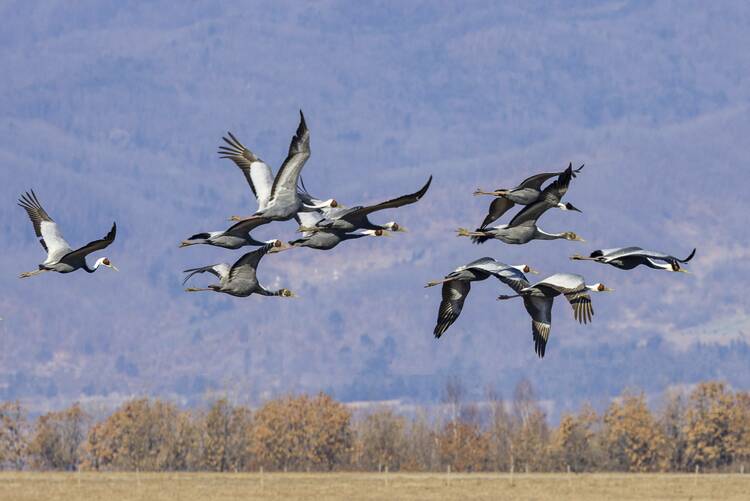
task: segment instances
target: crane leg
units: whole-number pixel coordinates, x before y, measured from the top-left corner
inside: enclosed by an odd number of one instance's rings
[[[43,272],[50,271],[46,269],[39,269],[34,271],[21,273],[18,278],[28,278],[41,273]]]
[[[485,232],[470,231],[464,228],[458,228],[457,231],[458,236],[486,236]]]
[[[426,288],[438,285],[451,280],[453,279],[449,279],[443,278],[445,279],[435,280],[431,281],[426,284],[425,287]]]
[[[238,216],[234,215],[229,218],[230,221],[238,222],[240,221],[244,221],[250,219],[255,216]]]
[[[507,190],[498,190],[489,192],[485,191],[480,188],[478,188],[474,191],[473,195],[477,196],[478,195],[487,195],[494,196],[498,197],[506,195],[508,192]]]
[[[519,297],[523,297],[520,295],[501,295],[497,297],[497,300],[505,300]]]

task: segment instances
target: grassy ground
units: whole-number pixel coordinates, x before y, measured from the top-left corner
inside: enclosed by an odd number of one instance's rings
[[[436,474],[368,474],[364,473],[304,474],[274,474],[114,473],[0,473],[0,501],[102,500],[106,501],[137,500],[160,501],[164,500],[201,501],[284,499],[344,500],[357,499],[452,500],[456,499],[519,500],[695,500],[750,500],[750,475],[598,474],[575,475],[555,474],[518,474],[513,477],[503,474],[453,474],[449,476]]]

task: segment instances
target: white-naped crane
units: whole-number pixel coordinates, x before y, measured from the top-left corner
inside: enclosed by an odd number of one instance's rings
[[[489,195],[497,197],[490,205],[488,213],[480,227],[482,230],[498,219],[516,204],[523,205],[529,205],[538,201],[542,195],[542,186],[544,182],[553,177],[562,175],[565,171],[560,172],[542,173],[532,176],[524,180],[516,187],[512,189],[499,189],[491,192],[483,191],[480,187],[475,191],[473,195]],[[573,178],[583,169],[583,165],[573,170],[571,162],[566,170],[570,169]],[[554,205],[562,209],[564,206]]]
[[[430,287],[442,284],[442,299],[438,311],[437,322],[433,332],[435,338],[440,338],[446,331],[458,318],[471,288],[471,282],[484,280],[492,276],[507,284],[516,283],[527,283],[524,273],[538,273],[526,265],[511,266],[497,261],[489,257],[484,257],[457,268],[442,279],[428,282],[424,287]]]
[[[299,231],[306,232],[316,232],[326,230],[334,230],[348,232],[359,230],[382,230],[398,232],[407,231],[404,227],[394,222],[389,222],[383,225],[378,225],[371,222],[368,217],[372,213],[383,210],[396,208],[415,203],[425,195],[429,188],[432,180],[431,175],[425,184],[416,192],[398,197],[378,204],[348,208],[331,209],[325,212],[325,217],[317,222],[314,226],[300,226]]]
[[[300,193],[298,186],[301,171],[310,156],[310,134],[305,122],[304,115],[300,109],[300,123],[290,143],[288,155],[276,175],[272,175],[270,167],[242,144],[231,133],[222,139],[230,146],[219,146],[220,157],[231,159],[243,172],[258,201],[258,210],[247,218],[233,216],[229,219],[237,221],[252,218],[264,218],[270,221],[285,221],[291,219],[299,212],[337,206],[337,202],[333,199],[326,200],[319,204],[311,205]]]
[[[210,285],[206,288],[186,288],[186,292],[211,291],[224,293],[237,297],[245,297],[255,294],[266,296],[295,297],[294,293],[288,289],[270,290],[261,285],[257,278],[257,268],[262,257],[274,248],[274,244],[268,244],[245,254],[232,265],[223,263],[185,270],[188,274],[183,283],[184,284],[195,274],[207,272],[219,277],[220,283]]]
[[[257,241],[250,235],[250,231],[258,226],[268,223],[270,220],[263,218],[254,218],[247,220],[241,221],[234,224],[224,231],[216,231],[199,233],[194,235],[183,241],[179,246],[182,247],[203,244],[235,250],[245,246],[262,246],[268,244],[273,244],[278,247],[282,245],[281,240]]]
[[[33,190],[22,195],[18,202],[19,206],[25,209],[33,224],[35,232],[42,246],[47,252],[47,257],[43,263],[39,265],[38,270],[21,273],[19,278],[27,278],[44,272],[51,271],[62,273],[69,273],[81,268],[91,274],[101,266],[104,266],[118,271],[107,257],[102,257],[96,260],[93,267],[89,267],[86,261],[86,256],[96,251],[104,249],[110,245],[115,239],[116,233],[116,222],[104,238],[93,241],[75,250],[71,248],[64,238],[57,224],[52,219],[41,205]]]
[[[570,203],[562,203],[561,199],[567,192],[569,185],[574,173],[570,165],[566,170],[561,173],[556,180],[546,186],[541,193],[537,201],[531,204],[527,205],[514,216],[508,224],[509,227],[518,226],[527,220],[536,221],[548,210],[552,208],[558,208],[562,210],[582,212],[581,210],[575,207]]]
[[[518,294],[514,295],[499,295],[497,300],[505,300],[517,297],[522,297],[526,309],[532,320],[532,332],[535,348],[535,352],[540,358],[544,357],[551,327],[551,314],[554,298],[560,295],[564,295],[572,307],[575,319],[584,324],[592,321],[593,309],[591,301],[590,292],[609,292],[614,290],[599,282],[588,286],[581,275],[565,273],[559,273],[548,277],[534,284],[530,284],[525,280],[520,280],[516,282],[505,282]]]
[[[550,233],[546,232],[538,227],[535,219],[529,219],[515,226],[508,224],[473,231],[463,228],[457,229],[457,236],[464,236],[471,237],[472,242],[476,244],[481,244],[491,239],[496,239],[508,244],[525,244],[533,240],[552,240],[561,239],[584,242],[585,240],[573,232]]]
[[[695,247],[687,258],[681,259],[659,252],[645,250],[639,247],[626,247],[619,248],[596,250],[587,257],[576,254],[570,257],[573,260],[588,260],[610,265],[622,270],[630,270],[638,266],[643,265],[650,268],[675,272],[690,273],[681,267],[680,263],[688,263],[694,256],[696,251]]]
[[[370,236],[380,237],[381,236],[388,236],[388,230],[377,229],[375,230],[364,230],[357,233],[340,230],[330,230],[304,231],[301,238],[289,242],[275,248],[272,252],[278,252],[295,248],[305,247],[317,250],[328,250],[332,249],[342,242]],[[314,227],[315,223],[324,217],[322,211],[315,211],[313,212],[301,212],[297,214],[297,219],[302,227]]]

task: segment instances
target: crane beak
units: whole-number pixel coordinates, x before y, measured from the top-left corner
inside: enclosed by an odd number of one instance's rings
[[[579,236],[575,236],[577,237],[573,240],[581,242],[587,242],[584,239]]]
[[[410,231],[408,229],[404,227],[399,225],[397,230],[395,231],[400,232],[406,232]]]
[[[615,289],[604,286],[606,287],[603,290],[603,292],[614,292],[615,290]]]
[[[107,266],[109,267],[115,271],[119,272],[119,269],[114,265],[110,263],[111,264]]]
[[[693,274],[689,270],[681,268],[679,268],[679,269],[675,271],[688,274]]]
[[[179,248],[187,247],[188,246],[193,245],[192,243],[187,241],[183,241],[179,246]]]
[[[534,274],[534,275],[538,275],[541,273],[537,270],[532,268],[531,267],[527,273]]]

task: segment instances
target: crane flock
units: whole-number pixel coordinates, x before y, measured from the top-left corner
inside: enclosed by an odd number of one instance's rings
[[[425,196],[432,182],[432,175],[418,191],[376,204],[344,207],[334,198],[321,199],[310,194],[302,181],[301,172],[310,156],[310,133],[301,110],[299,125],[290,143],[287,156],[275,175],[269,166],[229,131],[218,151],[221,158],[231,160],[242,172],[257,203],[257,209],[249,216],[230,216],[231,225],[223,231],[199,232],[182,241],[180,247],[207,245],[232,250],[250,247],[257,248],[244,254],[232,264],[222,263],[187,269],[183,285],[196,275],[208,273],[219,279],[219,283],[201,287],[187,287],[186,292],[211,291],[245,298],[253,294],[291,298],[297,296],[289,289],[270,290],[261,284],[256,270],[265,255],[302,247],[329,251],[343,242],[368,237],[380,237],[408,230],[394,220],[380,225],[368,218],[377,212],[416,203]],[[484,257],[457,268],[442,279],[430,281],[425,287],[442,286],[442,297],[433,334],[439,339],[459,317],[473,283],[495,277],[516,294],[498,296],[498,300],[521,298],[532,322],[532,335],[536,355],[544,357],[551,328],[551,314],[554,298],[563,294],[572,308],[574,319],[584,324],[591,322],[594,314],[590,293],[613,291],[601,283],[587,284],[582,275],[558,272],[532,284],[527,278],[526,273],[539,273],[526,264],[510,266],[489,257]],[[477,245],[495,239],[507,244],[522,245],[534,240],[564,240],[585,242],[574,232],[549,233],[539,227],[538,222],[545,212],[554,208],[569,212],[583,212],[571,203],[562,201],[571,184],[584,167],[573,168],[571,163],[564,171],[535,174],[513,188],[488,191],[477,189],[474,194],[494,197],[480,226],[474,231],[459,227],[456,234],[468,237]],[[34,271],[22,273],[19,278],[26,278],[46,272],[70,273],[79,269],[92,273],[102,266],[118,271],[107,256],[97,259],[91,268],[85,259],[88,255],[106,248],[114,242],[117,228],[115,222],[105,237],[74,250],[65,240],[57,224],[45,210],[32,189],[20,197],[18,203],[27,213],[47,257]],[[695,249],[684,259],[635,247],[594,250],[588,257],[576,254],[569,258],[575,261],[594,261],[628,271],[639,266],[674,272],[688,272],[681,267],[695,256]],[[251,237],[251,232],[260,226],[295,219],[300,237],[286,242],[279,239],[261,241]],[[490,226],[516,205],[524,206],[505,224]]]

